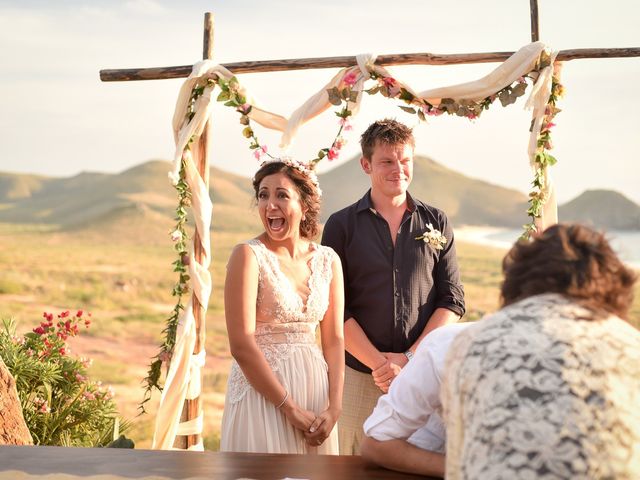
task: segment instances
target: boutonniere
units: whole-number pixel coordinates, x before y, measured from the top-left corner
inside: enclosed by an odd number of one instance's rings
[[[446,237],[438,230],[433,228],[432,224],[427,224],[427,230],[421,235],[414,238],[417,240],[421,240],[436,250],[442,250],[447,242]]]

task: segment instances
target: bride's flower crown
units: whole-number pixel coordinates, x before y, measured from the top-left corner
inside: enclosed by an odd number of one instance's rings
[[[282,163],[290,167],[295,169],[310,180],[315,186],[319,196],[322,196],[322,192],[320,188],[318,178],[313,167],[306,163],[301,162],[290,157],[284,156],[282,157],[275,157],[262,161],[259,168],[271,163]]]

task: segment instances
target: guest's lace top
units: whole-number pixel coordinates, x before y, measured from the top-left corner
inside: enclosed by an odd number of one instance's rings
[[[447,479],[583,479],[587,478],[640,479],[640,332],[615,316],[589,322],[587,311],[560,295],[546,294],[525,299],[505,308],[463,332],[455,340],[447,360],[448,368],[442,393],[447,427]]]
[[[314,251],[310,261],[310,274],[308,285],[310,292],[305,303],[290,281],[281,270],[277,256],[272,252],[258,239],[253,239],[246,242],[255,254],[259,268],[259,277],[257,297],[255,339],[270,366],[275,373],[278,369],[278,363],[290,356],[294,349],[299,348],[309,349],[324,364],[324,359],[316,341],[316,330],[319,323],[323,318],[329,304],[329,291],[332,278],[332,262],[336,254],[330,248],[312,243]],[[227,397],[233,403],[237,402],[244,396],[250,385],[235,360],[232,364],[229,378]]]

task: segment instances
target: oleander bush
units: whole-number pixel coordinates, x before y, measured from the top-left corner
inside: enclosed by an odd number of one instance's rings
[[[91,360],[71,355],[66,339],[78,335],[81,328],[88,329],[91,323],[90,314],[79,310],[74,314],[64,311],[55,318],[53,314],[45,312],[41,323],[30,332],[23,335],[16,335],[16,323],[13,319],[3,320],[0,332],[0,356],[14,377],[25,420],[36,445],[91,447],[108,446],[114,438],[129,427],[129,423],[120,421],[111,388],[89,378],[87,372]]]

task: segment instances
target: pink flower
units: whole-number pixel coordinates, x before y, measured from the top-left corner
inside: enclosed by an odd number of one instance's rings
[[[83,310],[78,310],[76,314],[77,319],[78,318],[81,318],[83,314]]]
[[[549,122],[544,125],[543,124],[542,130],[549,130],[554,127],[556,126],[556,124],[552,122]]]
[[[158,356],[158,359],[162,362],[164,363],[169,361],[171,358],[171,353],[166,351],[162,351]]]
[[[45,331],[43,327],[41,326],[33,329],[33,332],[39,335],[41,335],[45,334]]]
[[[348,118],[340,118],[339,123],[342,127],[344,131],[351,131],[353,128]]]
[[[175,242],[180,241],[182,238],[182,234],[180,230],[176,229],[170,235],[172,241]]]
[[[87,391],[86,390],[83,394],[83,397],[87,400],[95,400],[96,397],[95,397],[94,393]]]
[[[544,147],[546,149],[553,149],[553,144],[551,140],[549,140],[545,142]]]
[[[388,88],[395,86],[396,82],[396,81],[394,78],[390,77],[384,77],[382,80],[383,84]]]
[[[65,318],[69,316],[70,314],[69,310],[65,311],[58,315],[60,319],[61,318]]]
[[[261,160],[263,156],[267,153],[267,147],[268,146],[265,145],[261,146],[254,151],[254,156],[257,160]]]
[[[477,118],[477,114],[476,114],[473,112],[469,112],[469,115],[468,113],[467,117],[469,120],[473,120]]]
[[[84,323],[86,328],[88,328],[90,326],[91,322],[91,320],[87,319],[85,319]]]
[[[337,149],[334,147],[333,147],[328,151],[327,156],[330,161],[338,158],[339,154],[339,149]]]
[[[79,373],[76,373],[75,376],[76,380],[81,383],[85,381],[86,379],[87,378]]]
[[[251,109],[251,105],[247,103],[246,103],[237,108],[244,114],[247,114],[250,110]]]
[[[61,347],[60,349],[59,347],[59,351],[58,349],[60,355],[63,356],[67,353],[67,349],[66,351],[65,347]]]
[[[357,81],[357,73],[354,71],[352,71],[348,73],[343,77],[343,83],[348,86],[353,86]]]
[[[342,148],[346,143],[345,139],[341,137],[337,137],[335,141],[333,147],[338,151],[342,149]]]

